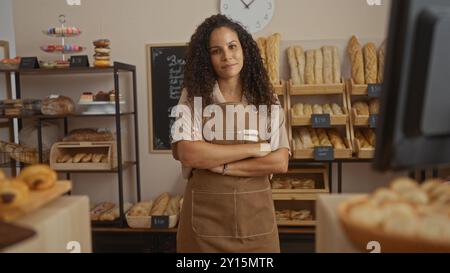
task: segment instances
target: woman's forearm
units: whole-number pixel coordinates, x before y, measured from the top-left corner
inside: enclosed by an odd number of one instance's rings
[[[199,169],[208,169],[232,162],[238,161],[252,157],[265,156],[271,151],[264,151],[260,144],[249,144],[227,145],[218,145],[200,141],[195,142],[183,141],[176,145],[174,154],[177,154],[178,159],[186,166]]]
[[[247,159],[235,162],[229,163],[226,170],[226,175],[230,176],[245,177],[252,177],[263,176],[272,174],[277,173],[286,173],[288,169],[289,160],[289,156],[288,149],[280,149],[271,153],[267,157]]]

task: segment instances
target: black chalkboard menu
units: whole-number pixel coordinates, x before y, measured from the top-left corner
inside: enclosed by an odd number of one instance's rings
[[[177,105],[181,94],[183,82],[185,61],[185,55],[187,48],[187,44],[159,44],[155,45],[147,45],[148,84],[149,94],[149,126],[150,148],[150,153],[168,153],[171,149],[171,138],[170,134],[172,125],[175,120],[170,117],[172,108]]]

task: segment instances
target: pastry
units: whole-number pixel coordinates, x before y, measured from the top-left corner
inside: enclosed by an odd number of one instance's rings
[[[90,211],[90,219],[93,221],[97,221],[99,220],[101,215],[111,209],[115,207],[115,204],[113,203],[107,202],[103,202],[99,204],[96,207]]]
[[[290,220],[290,210],[286,210],[280,211],[276,210],[278,211],[275,211],[276,220],[279,221],[285,221]]]
[[[294,116],[303,116],[304,114],[304,105],[302,103],[298,103],[293,106],[293,110]]]
[[[312,216],[310,211],[308,210],[303,210],[295,211],[297,210],[292,210],[290,213],[290,218],[293,220],[301,221],[312,220]]]
[[[384,79],[385,58],[386,42],[386,41],[384,41],[380,47],[378,53],[378,83],[383,83]]]
[[[323,109],[321,105],[315,104],[313,106],[313,114],[323,114]]]
[[[314,148],[314,145],[312,141],[311,136],[307,128],[303,127],[299,129],[300,138],[304,149],[310,149]]]
[[[313,114],[313,110],[311,105],[309,104],[305,104],[303,108],[304,114],[304,116],[311,116]]]
[[[308,84],[315,84],[315,51],[313,50],[307,50],[306,53],[305,75],[305,83]]]
[[[81,128],[83,129],[76,129],[71,131],[68,136],[67,136],[62,140],[67,142],[74,141],[78,142],[97,141],[111,141],[115,140],[113,135],[109,130],[101,129]]]
[[[163,215],[166,209],[170,199],[170,195],[167,193],[163,193],[154,200],[154,203],[152,208],[150,212],[150,215],[154,216]]]
[[[80,97],[79,102],[82,103],[89,103],[94,101],[94,96],[92,92],[84,92]]]
[[[15,179],[11,180],[0,180],[0,209],[5,208],[11,208],[19,206],[26,202],[28,199],[29,194],[29,190],[26,184],[19,179]]]
[[[348,53],[351,65],[351,72],[352,78],[355,84],[365,84],[364,67],[363,54],[361,48],[361,46],[356,36],[352,36],[352,37],[349,42],[348,49]]]
[[[331,106],[332,110],[334,115],[344,115],[344,114],[341,107],[338,104],[334,103]]]
[[[379,103],[379,99],[371,99],[369,102],[369,113],[372,115],[378,115],[379,113],[379,109],[380,105]]]
[[[177,195],[179,196],[172,197],[169,202],[165,211],[164,215],[168,215],[169,216],[174,215],[178,215],[180,212],[180,204],[181,196]]]
[[[266,46],[267,61],[268,70],[269,78],[272,83],[279,83],[280,81],[279,69],[280,65],[279,59],[280,49],[279,51],[281,35],[279,33],[275,33],[268,38]]]
[[[323,60],[323,56],[322,51],[318,49],[314,51],[314,70],[315,84],[322,84],[324,83],[323,74],[323,64],[324,66]]]
[[[55,95],[51,95],[42,101],[42,103],[41,112],[45,115],[64,115],[71,114],[75,112],[75,106],[74,102],[70,98],[63,96]]]
[[[256,42],[257,42],[258,48],[259,49],[262,61],[266,69],[267,69],[267,64],[266,47],[266,39],[262,37],[261,37],[259,38],[258,38]]]
[[[323,80],[325,84],[331,84],[334,82],[333,79],[333,58],[332,47],[328,46],[324,46],[323,48],[322,46],[323,62]]]
[[[377,83],[378,71],[378,65],[377,52],[375,44],[371,43],[368,43],[364,48],[363,52],[364,52],[365,75],[365,80],[366,84],[373,84]]]
[[[97,67],[107,67],[111,66],[110,63],[110,61],[108,60],[97,60],[94,62],[94,66]]]
[[[55,66],[57,68],[66,68],[70,67],[70,62],[68,61],[63,60],[59,60],[54,63],[56,63]]]
[[[102,47],[104,48],[97,47],[96,49],[95,47],[95,52],[97,53],[106,54],[110,54],[111,50],[109,47]]]
[[[149,201],[145,202],[141,202],[135,205],[131,208],[127,214],[128,216],[137,217],[149,216],[150,214],[150,212],[153,206],[153,201]]]
[[[301,84],[305,84],[305,67],[306,63],[305,54],[303,48],[300,46],[296,46],[294,47],[295,55],[297,60],[299,75]]]
[[[369,116],[369,107],[366,102],[358,101],[353,104],[354,109],[355,108],[357,115]]]
[[[341,83],[341,65],[339,53],[338,48],[335,46],[331,46],[333,62],[332,65],[333,83]]]
[[[111,43],[109,39],[98,39],[93,42],[93,45],[96,47],[109,47]]]
[[[54,171],[47,165],[37,164],[39,165],[34,165],[24,168],[18,177],[20,179],[26,183],[31,190],[45,190],[50,188],[54,186],[57,180],[57,175],[55,171]]]
[[[290,68],[290,73],[293,85],[299,85],[301,84],[300,75],[299,69],[297,61],[295,54],[295,50],[294,47],[289,47],[287,50],[288,60]]]
[[[102,102],[106,102],[110,101],[109,93],[108,93],[101,91],[97,93],[94,97],[94,101]]]

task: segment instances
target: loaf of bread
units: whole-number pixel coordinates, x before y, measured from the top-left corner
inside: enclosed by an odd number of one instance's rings
[[[98,141],[111,141],[115,140],[113,135],[109,130],[103,129],[81,128],[83,129],[76,129],[71,131],[68,136],[67,136],[62,140],[65,141],[74,141],[78,142],[91,141],[93,142]]]
[[[262,61],[266,69],[267,69],[267,64],[266,47],[266,39],[262,37],[257,39],[257,43],[260,53]]]
[[[323,48],[322,46],[323,62],[323,80],[325,84],[332,84],[333,82],[333,58],[332,47],[330,46],[324,46]]]
[[[296,129],[294,132],[293,130],[293,135],[294,147],[295,145],[294,150],[299,150],[304,149],[304,147],[302,142],[300,138],[300,134]]]
[[[171,198],[164,213],[164,215],[170,216],[173,215],[178,215],[180,212],[180,204],[181,196],[177,195],[177,196]]]
[[[335,149],[345,149],[346,147],[346,146],[341,136],[337,130],[335,129],[330,129],[327,131],[330,141]]]
[[[362,51],[361,46],[356,36],[352,36],[352,37],[349,42],[348,47],[347,49],[351,65],[351,72],[352,78],[356,85],[357,84],[365,84],[364,67],[363,55]]]
[[[45,115],[64,115],[73,114],[75,111],[75,103],[68,97],[56,95],[51,95],[42,101],[41,112]]]
[[[306,127],[301,127],[299,131],[301,141],[304,149],[310,149],[314,147],[314,145],[313,143],[310,135],[308,129],[304,128]]]
[[[153,201],[145,201],[147,202],[142,202],[138,203],[131,208],[128,213],[129,216],[137,217],[148,216],[150,215],[150,212],[153,206]]]
[[[353,106],[355,109],[357,114],[360,115],[368,116],[370,114],[369,111],[369,107],[367,103],[362,101],[358,101],[354,103]]]
[[[363,134],[369,143],[372,147],[375,147],[376,143],[376,135],[373,129],[366,128],[362,130]]]
[[[332,146],[332,145],[325,130],[323,129],[317,129],[316,131],[319,139],[320,145],[321,146]]]
[[[287,50],[288,60],[290,68],[290,73],[293,85],[300,85],[301,83],[300,74],[296,56],[294,47],[289,47]]]
[[[379,109],[380,105],[379,103],[379,99],[375,98],[376,99],[371,99],[369,102],[369,113],[372,115],[378,115],[379,113]]]
[[[163,193],[157,197],[154,201],[153,206],[150,212],[150,215],[154,216],[158,216],[163,215],[167,207],[170,200],[170,195],[167,193]]]
[[[302,47],[300,46],[295,46],[294,48],[298,66],[300,80],[301,84],[305,84],[305,68],[306,64],[305,53]]]
[[[333,112],[331,107],[330,104],[325,104],[321,107],[323,108],[323,113],[326,114],[331,115],[329,116],[333,115]]]
[[[275,211],[276,220],[279,221],[283,221],[290,220],[290,210],[286,210],[280,211],[276,210],[278,211]]]
[[[316,130],[312,128],[308,128],[308,131],[314,146],[316,146],[314,147],[320,146],[320,141],[318,136]]]
[[[376,47],[374,43],[368,43],[364,48],[363,52],[364,52],[365,74],[365,80],[366,84],[373,84],[377,83],[378,77],[378,60]]]
[[[279,83],[280,81],[280,77],[279,70],[280,64],[279,60],[280,56],[280,49],[279,51],[280,46],[280,42],[281,36],[279,33],[275,33],[269,37],[266,44],[267,50],[266,54],[267,56],[267,62],[269,78],[272,83]]]
[[[91,210],[90,215],[90,219],[93,221],[97,221],[99,220],[101,215],[111,209],[114,208],[115,204],[113,203],[107,202],[103,202],[95,206],[95,208]]]
[[[312,211],[306,210],[293,210],[291,211],[290,212],[290,216],[291,220],[299,221],[303,221],[312,220],[313,218],[311,212]]]
[[[293,110],[294,116],[303,116],[304,114],[304,107],[303,103],[298,103],[293,106]]]
[[[323,109],[321,105],[315,104],[313,106],[313,114],[323,114]]]
[[[332,50],[333,64],[332,65],[333,72],[333,82],[336,83],[341,83],[341,64],[339,52],[338,48],[336,46],[332,46],[331,48]]]
[[[359,141],[361,148],[373,148],[370,144],[366,139],[360,130],[361,129],[356,129],[355,132],[355,138]]]
[[[314,51],[314,60],[315,64],[314,67],[314,71],[315,83],[318,84],[322,84],[324,83],[323,76],[323,55],[321,50],[319,49],[318,49]]]
[[[114,221],[114,220],[119,218],[120,216],[120,209],[119,205],[113,205],[115,206],[111,209],[101,214],[99,218],[99,221]],[[124,204],[123,210],[124,208],[124,213],[125,213],[131,208],[132,204],[127,202]]]
[[[305,83],[308,84],[313,84],[317,83],[315,81],[315,50],[307,50],[306,53],[305,75]]]
[[[384,41],[380,47],[378,51],[378,83],[383,83],[384,79],[385,60],[386,41]]]
[[[337,105],[339,104],[333,103],[331,107],[332,107],[333,114],[336,115],[344,115],[343,111],[342,110],[341,106]]]
[[[303,110],[304,112],[304,116],[311,116],[313,114],[313,110],[311,105],[309,104],[304,104]]]

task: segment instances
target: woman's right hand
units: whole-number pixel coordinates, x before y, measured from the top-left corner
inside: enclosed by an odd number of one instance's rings
[[[264,157],[270,154],[271,153],[271,149],[270,144],[266,143],[258,143],[256,144],[251,144],[253,145],[252,150],[253,148],[253,157],[258,157],[256,158],[263,157]]]

